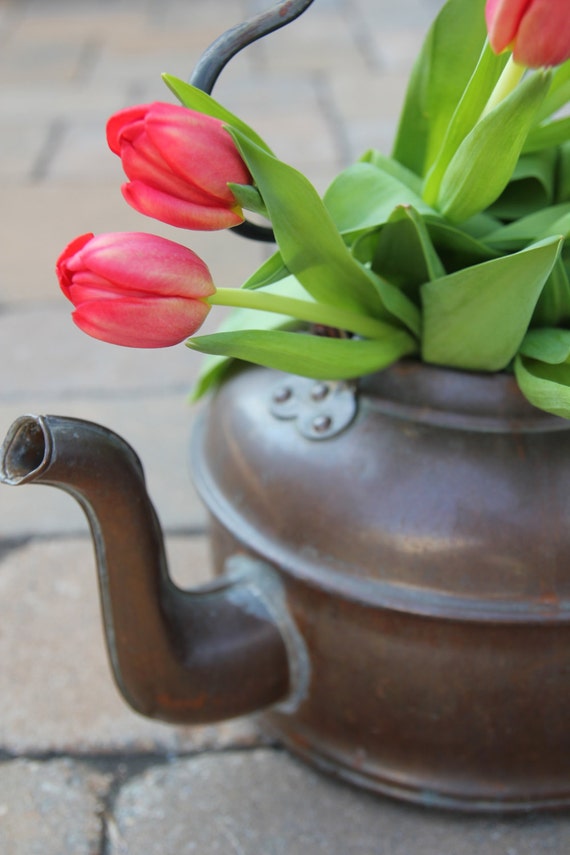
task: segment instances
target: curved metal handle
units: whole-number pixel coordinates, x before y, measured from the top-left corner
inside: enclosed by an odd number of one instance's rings
[[[229,61],[240,51],[257,40],[286,25],[298,17],[312,4],[313,0],[282,0],[273,7],[228,30],[215,40],[204,52],[197,63],[190,79],[191,84],[210,94],[220,74]]]
[[[311,4],[314,0],[283,0],[273,7],[226,31],[207,48],[200,58],[190,78],[190,83],[200,89],[210,94],[220,74],[227,64],[237,53],[257,40],[286,25],[301,15]],[[265,242],[274,242],[274,234],[271,228],[258,225],[247,220],[232,230],[244,237]]]

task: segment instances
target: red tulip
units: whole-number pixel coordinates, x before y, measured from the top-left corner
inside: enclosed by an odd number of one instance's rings
[[[77,238],[64,250],[57,262],[56,270],[63,293],[76,307],[72,317],[78,327],[91,336],[110,343],[131,347],[153,348],[175,345],[191,335],[201,326],[210,308],[205,299],[216,291],[207,267],[203,261],[189,249],[164,238],[142,233],[114,233],[95,236],[87,234]]]
[[[112,151],[121,157],[124,170],[130,181],[121,188],[127,202],[138,211],[174,226],[200,230],[229,228],[244,221],[242,210],[228,187],[228,183],[251,184],[251,176],[222,121],[180,106],[156,102],[122,110],[111,117],[107,125],[107,140]]]
[[[495,52],[499,53],[508,48],[512,49],[515,62],[533,68],[558,65],[570,58],[570,8],[568,0],[487,0],[485,12],[490,44]]]

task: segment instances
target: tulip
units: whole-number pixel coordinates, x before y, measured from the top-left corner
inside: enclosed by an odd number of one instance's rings
[[[156,102],[122,110],[110,118],[107,125],[107,141],[112,151],[121,157],[124,170],[130,181],[121,188],[126,201],[139,212],[174,226],[199,230],[227,229],[244,221],[243,213],[227,183],[251,184],[251,176],[222,121],[181,106]]]
[[[558,65],[570,58],[570,9],[568,0],[487,0],[485,12],[490,45],[497,54],[508,48],[512,49],[514,62],[532,68]]]
[[[63,252],[57,261],[56,270],[62,291],[75,307],[72,317],[77,326],[92,337],[111,343],[131,347],[155,348],[175,345],[191,335],[203,324],[210,308],[206,300],[215,290],[208,268],[198,256],[187,248],[164,238],[142,233],[116,233],[98,235],[86,234],[75,239]]]

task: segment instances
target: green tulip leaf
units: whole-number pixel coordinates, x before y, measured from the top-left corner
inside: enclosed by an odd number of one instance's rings
[[[537,115],[537,122],[541,122],[558,111],[566,106],[570,100],[570,60],[567,61],[553,69],[551,86],[545,99]]]
[[[395,361],[416,351],[417,346],[412,337],[403,331],[392,327],[383,340],[344,339],[277,330],[243,330],[196,337],[188,340],[187,345],[193,350],[238,359],[294,374],[324,380],[340,380],[358,377],[383,369]]]
[[[553,365],[570,362],[570,330],[558,328],[541,328],[531,330],[525,335],[519,351],[520,355]]]
[[[284,264],[282,258],[281,254],[278,250],[266,260],[248,279],[242,286],[243,289],[253,290],[267,286],[280,281],[289,276],[290,272]]]
[[[371,164],[383,172],[393,176],[403,185],[414,192],[417,197],[421,197],[423,183],[421,178],[415,173],[408,169],[396,160],[375,149],[369,149],[360,157],[358,162]]]
[[[493,231],[485,237],[485,244],[505,252],[520,249],[538,239],[557,234],[567,237],[570,233],[570,202],[558,205],[550,206],[514,221]]]
[[[324,203],[341,235],[371,229],[384,224],[398,205],[411,205],[421,213],[429,213],[438,216],[415,192],[395,175],[376,167],[369,163],[356,163],[340,173],[327,190],[324,197]]]
[[[565,117],[539,126],[531,130],[523,147],[523,153],[530,153],[557,146],[565,142],[570,141],[570,117]]]
[[[363,310],[375,317],[386,317],[387,313],[372,277],[350,253],[316,190],[301,173],[261,149],[240,133],[230,130],[262,196],[270,217],[283,262],[292,274],[296,276],[308,293],[317,301],[351,309]]]
[[[239,131],[250,139],[258,146],[270,153],[269,147],[255,131],[238,117],[226,109],[208,94],[186,82],[168,74],[163,74],[162,78],[168,87],[183,105],[193,110],[221,120]]]
[[[537,110],[544,98],[550,79],[547,72],[535,72],[517,86],[514,91],[478,122],[458,148],[442,179],[438,201],[438,209],[451,221],[462,222],[491,205],[500,195],[507,185],[514,171],[521,151]]]
[[[476,239],[481,239],[491,231],[499,227],[501,223],[499,219],[491,215],[488,210],[479,213],[465,221],[461,223],[459,227],[461,231]],[[438,214],[440,222],[453,225],[446,221]],[[458,228],[454,224],[453,228]]]
[[[395,159],[418,175],[425,175],[440,149],[452,116],[479,59],[486,35],[484,12],[485,0],[448,0],[431,27],[412,72],[400,121],[393,153]]]
[[[267,212],[261,196],[257,188],[251,185],[236,184],[232,182],[228,182],[228,186],[240,206],[247,210],[261,215],[267,219]]]
[[[527,399],[536,407],[564,418],[570,418],[570,330],[557,328],[531,329],[525,336],[514,364],[515,375],[520,389]]]
[[[570,201],[570,142],[562,144],[559,148],[559,156],[557,176],[556,196],[555,201],[559,203]]]
[[[532,405],[540,409],[566,419],[570,418],[570,365],[566,363],[555,365],[549,365],[544,362],[518,355],[514,364],[515,377],[522,393]]]
[[[399,322],[416,336],[419,337],[421,330],[421,317],[420,310],[409,297],[405,294],[403,289],[387,281],[371,270],[369,274],[372,280],[375,284],[385,309],[388,313],[390,322]]]
[[[446,271],[450,273],[463,268],[472,266],[499,256],[497,250],[487,245],[487,242],[478,240],[463,229],[453,225],[440,218],[426,216],[424,221],[433,245]]]
[[[474,72],[455,110],[436,158],[426,178],[422,196],[430,204],[434,206],[438,198],[440,186],[445,172],[461,143],[477,123],[490,97],[506,63],[506,54],[496,55],[486,42]]]
[[[490,206],[490,211],[499,218],[506,220],[516,220],[542,210],[556,201],[556,190],[558,182],[558,153],[554,148],[521,156],[505,189],[496,201]]]
[[[203,362],[201,373],[192,388],[189,397],[190,403],[195,403],[222,383],[227,377],[230,370],[237,363],[225,357],[210,356],[206,356]]]
[[[490,371],[502,371],[515,356],[526,333],[542,289],[556,262],[562,242],[560,238],[549,238],[515,254],[494,259],[427,283],[421,289],[424,322],[422,346],[423,361],[469,370]]]
[[[370,270],[381,228],[381,227],[373,229],[365,230],[359,233],[355,233],[354,239],[350,245],[351,252],[358,261]]]
[[[420,214],[410,206],[397,206],[379,233],[372,262],[372,269],[383,278],[400,289],[415,302],[419,302],[419,286],[425,282],[445,275],[445,271],[431,241],[428,230]]]
[[[570,281],[561,256],[559,256],[550,275],[547,280],[538,300],[532,319],[532,326],[543,327],[552,327],[570,322]]]
[[[293,328],[298,326],[298,322],[285,315],[248,308],[234,308],[224,319],[220,324],[217,332],[224,333],[244,329],[252,329],[267,330],[283,328]],[[207,356],[203,363],[196,383],[192,392],[192,399],[197,400],[221,381],[232,361],[231,356],[211,354]],[[264,290],[270,293],[297,299],[306,299],[306,293],[298,281],[293,276],[287,275],[278,281],[270,283],[266,282]],[[275,254],[270,261],[279,255]]]

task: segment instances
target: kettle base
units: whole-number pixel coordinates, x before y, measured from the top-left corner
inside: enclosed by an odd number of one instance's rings
[[[518,814],[536,811],[550,811],[561,810],[570,806],[570,788],[561,787],[559,793],[549,790],[537,791],[535,781],[533,791],[521,792],[486,781],[477,787],[471,778],[453,782],[449,789],[431,780],[423,782],[409,779],[382,765],[378,758],[371,760],[363,749],[342,752],[313,742],[289,728],[280,726],[281,714],[266,713],[259,721],[266,734],[280,744],[299,760],[320,772],[339,781],[375,794],[431,809],[479,814]]]

